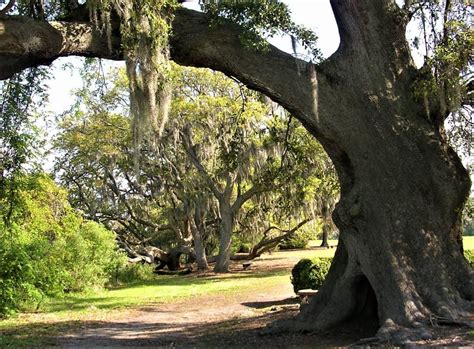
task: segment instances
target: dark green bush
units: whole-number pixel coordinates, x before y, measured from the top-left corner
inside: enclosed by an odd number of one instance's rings
[[[324,281],[329,270],[333,258],[321,258],[317,257],[312,259],[302,259],[293,267],[291,280],[293,287],[295,293],[302,289],[316,289],[320,288]]]

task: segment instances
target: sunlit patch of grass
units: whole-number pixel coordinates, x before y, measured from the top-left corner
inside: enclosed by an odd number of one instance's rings
[[[249,273],[234,273],[219,275],[198,276],[194,275],[184,276],[157,276],[155,280],[135,283],[93,293],[83,294],[75,294],[59,299],[53,299],[45,303],[42,307],[41,312],[20,314],[15,317],[0,322],[0,347],[27,347],[52,345],[51,340],[57,333],[63,333],[72,328],[76,328],[86,323],[100,322],[120,316],[124,309],[130,310],[144,305],[161,304],[195,296],[219,294],[230,295],[241,291],[249,292],[290,283],[288,271],[271,271],[273,272]]]
[[[58,314],[74,312],[115,309],[142,305],[152,303],[165,303],[180,298],[186,298],[207,294],[237,292],[243,289],[250,290],[262,288],[261,283],[270,286],[282,283],[288,282],[288,276],[285,271],[253,274],[227,274],[220,276],[201,277],[197,276],[160,276],[153,280],[134,283],[99,292],[92,295],[72,295],[63,299],[54,300],[45,305],[45,312]]]
[[[464,236],[463,239],[463,244],[464,250],[474,250],[474,236]]]
[[[5,337],[5,331],[10,333],[10,339],[15,338],[19,335],[14,329],[28,324],[32,325],[36,323],[49,324],[56,324],[67,321],[69,325],[75,326],[74,321],[102,321],[119,314],[121,310],[137,308],[145,305],[165,303],[178,299],[188,298],[202,295],[223,294],[230,294],[245,291],[250,292],[269,287],[288,284],[290,283],[288,271],[277,271],[275,272],[253,273],[233,273],[221,275],[199,276],[192,275],[188,276],[157,276],[155,280],[135,283],[93,293],[75,294],[59,299],[52,299],[44,304],[40,312],[36,313],[26,313],[0,322],[0,331],[1,337]],[[47,335],[41,332],[40,337]],[[44,325],[46,331],[48,326]]]
[[[62,298],[45,301],[37,312],[20,314],[15,317],[0,322],[0,347],[9,347],[32,346],[31,338],[41,338],[47,341],[47,336],[53,336],[58,327],[64,326],[65,328],[79,326],[82,321],[104,321],[118,315],[125,308],[132,309],[151,304],[161,304],[180,299],[203,295],[221,294],[230,294],[244,291],[251,292],[280,285],[285,286],[290,285],[290,271],[280,269],[275,271],[268,271],[236,272],[218,275],[212,274],[201,276],[197,275],[177,276],[156,276],[153,280],[137,282],[112,288],[107,290],[78,294],[72,294]],[[321,243],[316,241],[312,243],[308,249],[279,252],[269,255],[264,255],[261,259],[275,259],[275,263],[289,259],[295,263],[302,258],[310,258],[318,256],[333,256],[335,248],[327,249],[315,248]],[[336,245],[338,241],[330,241],[330,245]],[[34,331],[24,331],[25,327]],[[35,342],[34,345],[42,345],[42,343]]]

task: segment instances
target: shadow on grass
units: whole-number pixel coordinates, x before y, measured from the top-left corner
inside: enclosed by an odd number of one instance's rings
[[[243,305],[252,308],[258,309],[262,309],[270,307],[281,306],[299,304],[300,302],[300,298],[298,297],[292,297],[281,300],[256,302],[246,302],[240,303]]]
[[[217,275],[213,274],[209,274],[197,275],[198,274],[183,276],[160,276],[153,280],[135,282],[124,285],[111,287],[110,290],[115,290],[147,286],[175,286],[204,285],[210,282],[218,282],[228,280],[251,279],[249,278],[262,279],[289,274],[287,271],[277,270],[278,271],[264,272],[260,272],[256,273],[252,272],[244,272],[221,274]]]
[[[75,321],[68,321],[53,323],[37,323],[20,325],[7,331],[0,332],[0,347],[8,348],[53,346],[82,348],[99,347],[143,347],[154,348],[158,347],[175,348],[253,348],[257,347],[268,348],[308,348],[345,346],[371,334],[357,329],[352,329],[344,331],[307,334],[293,333],[277,333],[262,335],[262,331],[270,323],[276,320],[291,319],[297,312],[287,311],[271,312],[244,318],[234,318],[223,321],[210,322],[205,319],[196,318],[191,320],[172,323],[159,322],[155,323],[135,321],[127,322]]]
[[[54,313],[66,311],[83,311],[99,309],[102,310],[139,306],[144,303],[157,302],[157,303],[166,302],[171,299],[172,291],[168,288],[175,287],[192,287],[197,286],[202,287],[220,282],[229,282],[248,279],[260,280],[277,276],[282,276],[288,274],[286,271],[273,271],[271,272],[249,273],[231,273],[220,275],[210,275],[200,276],[196,275],[188,276],[159,276],[154,280],[136,282],[125,285],[110,288],[108,292],[101,296],[74,294],[69,295],[63,298],[55,299],[48,302],[44,309],[48,313]],[[150,297],[144,297],[135,302],[131,302],[129,298],[133,298],[132,293],[142,294],[147,292],[147,288],[151,288]],[[190,297],[194,295],[189,292],[177,295],[177,297]],[[159,298],[160,292],[168,296]],[[122,294],[116,295],[117,292],[125,292]],[[213,292],[223,292],[221,290]]]

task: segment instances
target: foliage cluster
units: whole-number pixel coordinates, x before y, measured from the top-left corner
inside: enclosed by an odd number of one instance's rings
[[[464,255],[466,259],[472,268],[474,269],[474,250],[466,250],[464,253]]]
[[[169,82],[169,47],[168,40],[171,29],[171,23],[174,17],[174,12],[178,4],[176,0],[123,0],[119,1],[103,0],[89,0],[87,4],[91,10],[92,18],[98,28],[103,27],[110,41],[113,30],[111,20],[112,15],[117,15],[120,21],[121,42],[125,55],[130,95],[130,111],[133,118],[133,126],[135,146],[137,149],[141,144],[143,138],[151,137],[154,131],[162,132],[167,119],[171,100],[171,88]]]
[[[302,289],[319,289],[322,285],[325,279],[330,267],[332,262],[332,258],[315,257],[317,258],[309,259],[305,258],[301,260],[293,267],[292,272],[291,280],[293,287],[295,293]]]
[[[428,116],[436,122],[440,123],[446,119],[446,130],[450,141],[457,151],[466,155],[471,155],[473,138],[472,105],[472,68],[474,61],[472,51],[474,43],[474,30],[471,24],[473,13],[473,7],[467,2],[445,0],[441,1],[429,0],[427,1],[413,1],[411,8],[412,15],[418,22],[422,33],[414,38],[413,46],[422,53],[425,59],[420,78],[415,85],[415,94],[425,99],[425,105]]]
[[[463,235],[466,236],[474,236],[474,197],[469,197],[466,203],[463,211],[462,220],[462,224]]]
[[[0,221],[0,315],[8,315],[23,306],[39,305],[46,296],[60,296],[68,292],[75,292],[102,286],[109,280],[119,265],[124,263],[125,257],[117,251],[114,234],[99,224],[85,220],[73,210],[67,201],[67,193],[56,185],[49,177],[43,174],[25,175],[18,178],[20,188],[17,194],[17,203],[14,207],[9,226]],[[5,200],[1,200],[1,214],[5,215]]]
[[[310,230],[301,230],[287,237],[281,241],[278,245],[280,249],[301,249],[306,248],[310,240],[314,239],[315,232]]]
[[[291,19],[291,13],[287,5],[283,2],[271,0],[249,1],[201,1],[201,8],[211,16],[215,23],[221,23],[225,20],[229,20],[240,25],[243,29],[241,38],[245,44],[258,49],[265,49],[268,45],[265,40],[274,36],[284,34],[290,35],[292,42],[294,52],[296,52],[296,42],[299,41],[310,54],[313,61],[318,61],[321,57],[321,53],[316,45],[317,37],[313,31],[295,23]]]
[[[38,128],[34,124],[36,111],[47,101],[44,80],[49,76],[44,68],[32,68],[24,71],[8,80],[0,82],[0,196],[0,200],[4,201],[4,208],[3,223],[8,225],[16,202],[16,193],[20,185],[16,178],[23,172],[27,163],[31,168],[34,164],[33,160],[41,145]]]
[[[97,72],[97,66],[92,62],[83,69],[85,88],[78,91],[79,100],[60,124],[60,133],[55,145],[61,155],[57,160],[55,169],[61,182],[68,188],[72,205],[82,210],[88,218],[104,223],[132,245],[153,245],[162,249],[189,244],[199,234],[208,255],[215,253],[219,244],[219,227],[222,222],[220,192],[227,191],[226,199],[230,202],[245,198],[233,215],[232,229],[236,238],[232,251],[247,250],[259,240],[266,228],[273,226],[293,226],[305,218],[318,216],[320,212],[320,201],[333,201],[338,192],[337,179],[331,164],[319,143],[296,122],[283,111],[257,93],[246,89],[220,74],[208,70],[174,67],[171,71],[175,88],[169,122],[162,135],[156,142],[158,152],[145,144],[140,149],[140,169],[135,169],[130,120],[126,113],[127,77],[123,70],[113,70],[107,82],[101,83],[103,75]],[[275,228],[271,234],[282,233]],[[317,227],[312,224],[312,235]]]

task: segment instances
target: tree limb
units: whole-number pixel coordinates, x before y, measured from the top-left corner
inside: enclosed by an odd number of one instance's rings
[[[244,203],[250,199],[256,194],[261,190],[259,189],[261,189],[259,184],[256,184],[242,194],[237,197],[232,206],[232,210],[234,213],[240,209]]]
[[[263,52],[243,47],[239,35],[241,31],[239,27],[231,24],[222,27],[210,26],[208,15],[182,8],[177,10],[173,24],[173,35],[170,41],[172,58],[179,64],[206,67],[222,71],[230,76],[234,76],[251,88],[261,91],[290,110],[300,110],[302,100],[308,100],[309,114],[312,110],[310,80],[299,67],[309,67],[309,63],[297,59],[270,45],[268,50]],[[71,55],[119,60],[123,59],[120,43],[120,37],[112,35],[112,50],[109,51],[106,34],[99,32],[90,22],[46,22],[18,16],[11,16],[0,20],[0,79],[5,79],[26,68],[43,64],[48,65],[57,58]]]

